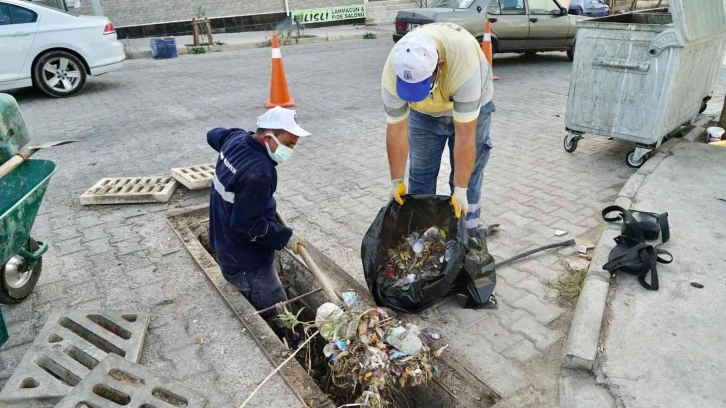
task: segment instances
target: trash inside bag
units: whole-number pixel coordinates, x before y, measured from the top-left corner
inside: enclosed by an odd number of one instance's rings
[[[432,305],[435,301],[445,296],[453,289],[459,293],[461,306],[471,308],[484,306],[492,294],[496,283],[494,260],[486,249],[485,230],[476,230],[468,235],[463,221],[456,218],[448,196],[421,195],[417,196],[407,196],[402,206],[393,201],[380,211],[363,240],[361,253],[366,282],[377,304],[406,312],[417,313]]]

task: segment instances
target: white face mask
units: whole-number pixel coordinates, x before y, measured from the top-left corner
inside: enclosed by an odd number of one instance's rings
[[[279,164],[281,164],[291,158],[293,154],[293,149],[281,144],[279,140],[271,133],[267,133],[266,136],[272,137],[276,141],[277,145],[276,151],[272,152],[270,148],[269,143],[265,142],[268,153],[271,158]]]

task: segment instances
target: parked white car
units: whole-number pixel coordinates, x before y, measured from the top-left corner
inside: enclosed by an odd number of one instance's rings
[[[0,0],[0,91],[33,86],[53,97],[67,97],[77,94],[84,88],[88,76],[98,76],[120,68],[125,58],[123,46],[118,40],[114,27],[107,18],[91,16],[75,16],[59,10],[18,0]]]

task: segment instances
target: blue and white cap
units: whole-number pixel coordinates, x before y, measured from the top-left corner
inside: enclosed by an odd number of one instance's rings
[[[408,102],[421,102],[430,94],[432,77],[438,63],[438,53],[436,42],[429,36],[412,33],[403,37],[394,47],[392,65],[397,77],[396,87],[399,98]]]
[[[257,126],[259,128],[275,130],[281,129],[299,137],[305,137],[311,134],[300,127],[297,115],[295,110],[283,108],[279,106],[277,106],[267,111],[265,114],[258,117]]]

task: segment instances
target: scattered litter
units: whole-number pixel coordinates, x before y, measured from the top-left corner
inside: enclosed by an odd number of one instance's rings
[[[347,306],[349,310],[355,311],[359,311],[359,309],[357,295],[354,291],[347,291],[342,293],[343,300]]]
[[[587,244],[587,249],[590,250],[595,249],[596,246],[594,244],[590,243]]]
[[[701,284],[696,282],[691,282],[690,285],[695,288],[701,289],[704,288],[704,285]]]
[[[240,331],[241,334],[243,334],[247,331],[246,330],[245,328],[241,328]]]
[[[202,344],[204,344],[204,339],[202,336],[200,339],[200,344],[204,345]]]
[[[604,346],[603,344],[599,344],[598,349],[598,350],[600,353],[604,352]]]
[[[588,246],[586,245],[580,245],[578,249],[578,252],[581,254],[587,254],[588,248]]]
[[[630,301],[629,300],[625,300],[624,303],[627,307],[628,306],[630,305]]]
[[[427,336],[433,340],[439,340],[443,337],[438,333],[427,333]]]
[[[555,230],[555,236],[560,237],[565,235],[569,232],[562,230]]]
[[[388,251],[388,258],[379,269],[379,281],[383,290],[392,294],[399,291],[404,292],[409,290],[414,282],[434,278],[441,273],[443,264],[448,261],[446,233],[436,227],[431,227],[422,232],[414,232],[408,236],[403,237],[399,244]]]

